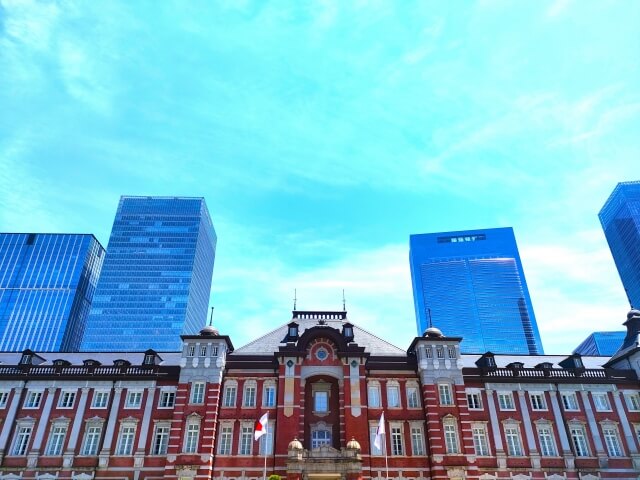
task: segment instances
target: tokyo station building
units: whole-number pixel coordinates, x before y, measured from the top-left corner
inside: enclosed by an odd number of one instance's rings
[[[433,326],[403,350],[350,323],[345,311],[294,311],[290,322],[236,350],[230,338],[209,325],[197,335],[182,336],[182,352],[82,352],[78,353],[36,352],[0,353],[0,480],[92,480],[96,479],[258,480],[275,473],[290,480],[448,479],[584,480],[640,478],[640,311],[632,310],[626,319],[627,337],[614,357],[499,355],[460,355],[460,338],[448,337]],[[269,412],[268,433],[254,442],[255,420]],[[384,411],[385,435],[380,449],[375,446],[376,431]]]

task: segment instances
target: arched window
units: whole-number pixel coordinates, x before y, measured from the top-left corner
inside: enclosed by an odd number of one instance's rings
[[[312,435],[311,444],[311,448],[314,449],[318,448],[324,445],[331,445],[332,441],[331,436],[331,431],[325,427],[321,429],[313,430]]]

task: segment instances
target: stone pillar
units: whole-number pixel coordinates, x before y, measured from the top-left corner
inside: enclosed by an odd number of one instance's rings
[[[536,469],[540,469],[540,455],[537,449],[534,432],[533,431],[532,424],[526,399],[526,392],[519,389],[518,394],[520,408],[522,413],[523,423],[525,430],[527,445],[532,464],[532,468]]]
[[[144,451],[148,435],[151,416],[153,409],[156,388],[151,386],[148,390],[147,400],[145,405],[140,433],[136,450],[134,456],[134,465],[137,467],[142,467],[144,462],[145,451]]]
[[[22,394],[24,389],[22,386],[13,389],[14,393],[3,423],[2,424],[2,429],[0,432],[0,463],[2,462],[6,450],[10,432],[13,426],[18,406],[22,398]]]
[[[105,433],[102,447],[99,453],[99,467],[107,467],[116,423],[118,420],[117,418],[123,387],[114,387],[114,394]]]
[[[502,469],[506,469],[506,456],[504,450],[504,446],[502,441],[500,424],[499,423],[496,410],[493,390],[488,389],[486,390],[487,402],[487,406],[489,411],[495,449],[497,459],[498,467]]]
[[[565,460],[565,465],[567,469],[572,470],[575,468],[575,458],[572,452],[563,416],[560,409],[558,397],[559,393],[557,389],[550,392],[550,399],[556,427],[560,438],[562,453]]]
[[[80,430],[84,419],[84,414],[86,407],[88,396],[91,389],[88,387],[83,387],[81,390],[81,394],[75,414],[71,430],[67,447],[63,457],[63,467],[71,467],[73,463],[73,459],[80,434]]]
[[[39,419],[33,443],[30,451],[27,457],[27,466],[35,467],[37,463],[37,460],[40,455],[40,451],[46,430],[47,430],[49,423],[49,418],[56,390],[58,390],[54,387],[48,388],[42,413]]]

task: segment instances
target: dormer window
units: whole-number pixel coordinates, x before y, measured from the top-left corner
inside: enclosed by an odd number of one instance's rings
[[[23,353],[21,358],[20,361],[20,365],[31,365],[32,363],[32,359],[33,359],[32,355],[27,353]]]
[[[155,356],[152,354],[146,354],[144,357],[143,365],[154,365],[155,361],[154,363]]]
[[[57,359],[53,361],[53,365],[59,367],[65,366],[69,366],[72,364],[66,360],[62,359]]]
[[[88,359],[83,361],[83,365],[86,366],[100,366],[101,364],[99,361],[91,359]]]
[[[345,323],[343,326],[343,335],[346,341],[349,342],[353,341],[354,338],[353,325],[349,323]]]
[[[521,362],[513,362],[509,364],[508,363],[507,368],[508,368],[516,370],[519,370],[523,368],[524,366],[525,365]]]
[[[122,359],[116,359],[118,360],[114,360],[114,366],[119,367],[123,367],[130,366],[130,362],[126,360]]]

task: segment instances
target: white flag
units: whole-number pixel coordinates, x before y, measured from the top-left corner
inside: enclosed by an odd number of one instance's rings
[[[257,440],[264,435],[267,434],[268,418],[268,411],[255,423],[254,440]]]
[[[375,447],[380,450],[381,450],[382,441],[384,440],[385,432],[386,434],[385,430],[384,411],[381,415],[378,426],[376,432],[374,443]]]

